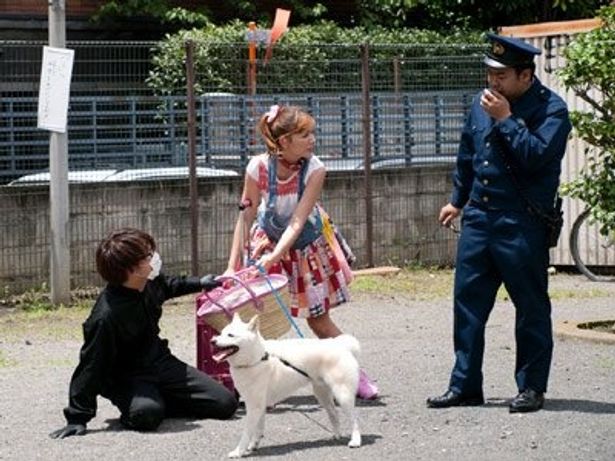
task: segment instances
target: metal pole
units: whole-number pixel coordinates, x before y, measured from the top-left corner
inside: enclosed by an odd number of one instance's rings
[[[257,72],[257,36],[256,38],[257,31],[256,22],[250,21],[248,24],[248,73],[247,92],[248,96],[247,107],[248,112],[252,118],[256,119],[255,106],[253,96],[256,96],[257,86],[257,82],[256,78]],[[256,140],[254,124],[250,124],[247,128],[248,142],[250,149],[256,144]],[[243,166],[247,165],[247,160],[245,158],[249,151],[246,149],[242,149],[242,157],[241,161]]]
[[[70,259],[68,230],[69,218],[68,163],[68,156],[67,133],[52,132],[50,134],[50,216],[51,238],[50,261],[50,289],[51,301],[54,305],[70,303]],[[50,47],[65,48],[66,42],[65,19],[65,0],[48,0],[49,40]]]
[[[397,97],[398,96],[401,90],[400,62],[400,61],[398,57],[394,57],[393,60],[393,69],[394,87],[394,91]]]
[[[248,41],[248,60],[249,64],[248,69],[248,93],[251,97],[256,94],[256,24],[254,21],[250,21],[248,24],[249,33],[251,34]]]
[[[194,42],[190,40],[185,42],[186,58],[187,101],[187,131],[189,163],[189,183],[190,205],[191,233],[191,274],[195,276],[199,275],[198,252],[198,190],[196,170],[196,113],[194,87],[195,76],[194,75]]]
[[[373,254],[373,213],[372,192],[371,169],[371,152],[372,148],[371,141],[371,125],[370,116],[371,112],[370,105],[370,80],[369,57],[369,49],[367,44],[361,44],[361,54],[362,99],[363,148],[364,152],[365,182],[365,199],[366,221],[366,257],[368,267],[374,267]]]

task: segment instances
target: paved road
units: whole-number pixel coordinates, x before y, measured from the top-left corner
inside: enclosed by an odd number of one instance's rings
[[[514,357],[513,322],[514,310],[508,302],[499,302],[491,317],[487,332],[487,346],[484,369],[487,404],[483,407],[431,410],[424,406],[425,397],[445,391],[452,360],[450,300],[419,302],[400,295],[393,297],[361,296],[334,316],[345,331],[355,334],[362,341],[364,365],[377,379],[383,395],[378,402],[360,405],[364,447],[351,450],[342,442],[332,440],[326,428],[326,416],[306,391],[280,405],[267,416],[266,436],[256,458],[271,460],[291,459],[320,461],[336,459],[369,460],[594,460],[609,461],[615,459],[615,346],[563,338],[557,338],[547,403],[544,410],[535,414],[509,415],[506,401],[516,393],[513,377]],[[49,439],[46,434],[64,424],[61,410],[67,399],[67,386],[77,357],[79,342],[63,340],[47,342],[37,340],[35,330],[28,332],[28,340],[4,341],[0,330],[0,350],[6,363],[0,369],[0,460],[128,460],[222,460],[237,442],[242,425],[243,411],[230,421],[166,420],[157,433],[136,433],[120,429],[117,411],[104,400],[99,398],[99,415],[88,425],[88,435],[59,441]],[[605,285],[593,284],[580,277],[554,276],[551,284],[571,293],[554,302],[554,319],[602,319],[614,317],[615,284]],[[189,304],[186,310],[172,309],[164,318],[164,329],[174,351],[185,360],[194,361],[194,327]],[[578,298],[576,294],[590,289],[609,295]]]

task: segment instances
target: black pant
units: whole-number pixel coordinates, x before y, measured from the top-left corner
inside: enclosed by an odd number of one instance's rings
[[[201,419],[230,419],[237,409],[237,400],[229,390],[204,373],[184,363],[172,355],[168,354],[158,360],[150,372],[133,376],[120,380],[114,390],[110,399],[114,405],[118,407],[122,414],[121,419],[122,424],[131,429],[144,431],[155,430],[165,417],[189,417]]]

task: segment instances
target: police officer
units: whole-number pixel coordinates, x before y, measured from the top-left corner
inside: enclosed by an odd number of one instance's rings
[[[565,102],[536,78],[534,56],[540,54],[540,50],[518,39],[488,33],[491,46],[484,59],[487,69],[488,86],[475,97],[463,130],[458,154],[451,201],[440,210],[439,222],[446,227],[463,211],[462,230],[458,244],[454,294],[454,336],[455,362],[448,389],[443,395],[427,399],[427,406],[431,408],[480,405],[484,403],[482,367],[485,326],[494,304],[498,288],[504,284],[516,309],[515,333],[517,346],[515,376],[519,393],[510,403],[509,412],[533,412],[543,407],[553,349],[551,314],[547,271],[549,260],[546,223],[528,208],[528,200],[545,213],[552,209],[558,186],[562,160],[571,126]]]

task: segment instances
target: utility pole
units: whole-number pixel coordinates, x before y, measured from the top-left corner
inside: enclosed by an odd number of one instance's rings
[[[361,63],[362,99],[363,152],[364,156],[365,180],[365,190],[366,230],[366,259],[368,267],[374,267],[373,252],[373,205],[372,186],[371,163],[372,158],[371,127],[370,88],[371,84],[370,76],[369,57],[369,45],[365,43],[360,45]]]
[[[54,305],[70,303],[70,260],[68,231],[69,211],[68,176],[68,156],[67,133],[51,131],[50,136],[50,226],[51,230],[50,267],[50,283],[51,301]],[[65,48],[66,44],[65,9],[65,0],[48,0],[48,12],[49,46],[57,48]]]
[[[194,85],[195,78],[194,59],[195,44],[192,40],[188,40],[185,44],[186,58],[187,101],[187,124],[189,167],[190,213],[191,229],[191,275],[195,276],[199,275],[198,254],[198,187],[196,171],[196,109]]]

